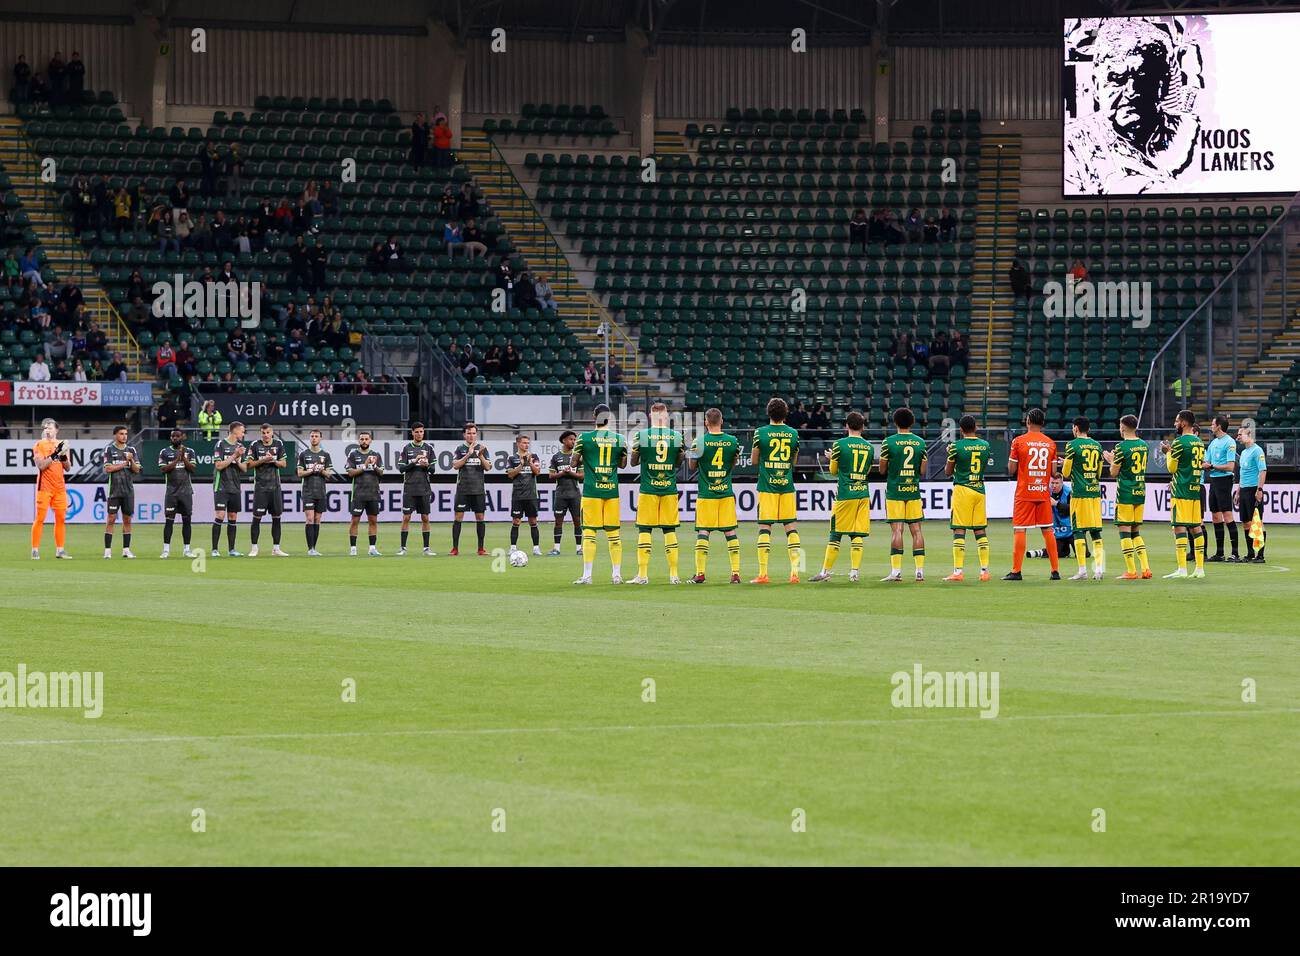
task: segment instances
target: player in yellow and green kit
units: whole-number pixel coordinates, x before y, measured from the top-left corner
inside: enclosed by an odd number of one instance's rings
[[[610,409],[601,403],[594,410],[595,429],[579,436],[574,446],[571,464],[583,469],[582,510],[583,538],[583,574],[574,584],[591,584],[598,530],[604,530],[609,546],[613,584],[621,584],[621,562],[622,552],[620,514],[619,470],[628,459],[625,439],[609,427]]]
[[[1175,423],[1177,437],[1171,442],[1162,442],[1161,449],[1165,454],[1171,477],[1172,514],[1171,522],[1175,536],[1178,568],[1164,578],[1203,578],[1206,548],[1201,495],[1205,454],[1205,447],[1197,432],[1197,424],[1194,414],[1188,410],[1178,412]],[[1187,569],[1187,549],[1189,534],[1195,557],[1195,568],[1189,576]]]
[[[920,489],[920,479],[926,464],[926,446],[924,440],[910,431],[916,419],[910,408],[898,408],[892,416],[897,432],[887,437],[882,444],[877,470],[887,475],[886,498],[886,517],[891,527],[890,573],[881,581],[902,581],[901,570],[903,551],[903,525],[907,524],[911,533],[916,582],[924,581],[925,548],[922,527],[923,513]]]
[[[850,539],[850,582],[858,582],[863,549],[863,539],[870,534],[870,493],[868,477],[875,455],[874,447],[862,434],[866,419],[854,410],[846,416],[847,435],[833,443],[829,455],[829,472],[838,477],[836,497],[822,570],[810,580],[815,582],[829,580],[840,549],[840,540],[847,534]]]
[[[722,531],[726,540],[731,571],[730,584],[740,584],[740,546],[737,534],[737,513],[732,481],[733,469],[740,450],[740,443],[736,437],[722,432],[723,415],[718,408],[709,408],[705,414],[706,433],[696,437],[688,454],[689,467],[697,472],[695,574],[688,582],[696,584],[704,584],[711,532]]]
[[[652,533],[655,528],[663,529],[669,572],[669,584],[680,584],[677,529],[679,525],[679,500],[677,473],[685,439],[681,433],[668,427],[668,410],[666,404],[657,401],[650,408],[651,427],[638,431],[632,436],[630,465],[640,465],[641,473],[637,514],[638,542],[638,575],[628,584],[647,585],[652,546]]]
[[[1121,440],[1104,456],[1109,468],[1110,477],[1117,479],[1115,521],[1119,531],[1126,571],[1120,578],[1125,580],[1148,579],[1152,577],[1146,548],[1141,533],[1146,492],[1146,474],[1149,450],[1146,443],[1137,437],[1138,419],[1130,414],[1121,418],[1119,425]],[[1137,570],[1138,561],[1141,567],[1141,575]]]
[[[1067,444],[1062,466],[1062,479],[1071,481],[1070,510],[1074,547],[1079,569],[1069,580],[1084,580],[1088,578],[1085,538],[1091,538],[1094,564],[1093,579],[1103,580],[1105,567],[1102,531],[1100,475],[1104,459],[1101,445],[1089,436],[1090,422],[1085,416],[1074,418],[1072,425],[1073,439]]]
[[[990,453],[990,443],[976,436],[977,422],[973,416],[967,414],[958,422],[962,437],[949,445],[945,472],[953,481],[950,525],[953,535],[953,552],[954,570],[944,581],[959,582],[964,581],[964,562],[967,531],[972,531],[975,536],[980,564],[979,581],[989,581],[990,549],[987,528],[986,492],[984,476]]]
[[[787,537],[787,551],[790,563],[790,583],[799,583],[800,540],[796,521],[797,515],[794,472],[799,443],[798,431],[785,424],[788,413],[787,403],[779,398],[773,398],[766,405],[770,423],[755,430],[752,450],[753,460],[757,468],[758,516],[758,575],[750,584],[767,584],[772,524],[779,521],[784,525]]]

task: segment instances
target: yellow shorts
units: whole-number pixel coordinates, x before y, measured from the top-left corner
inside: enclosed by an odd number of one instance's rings
[[[676,493],[668,495],[639,494],[636,521],[637,527],[662,528],[675,528],[680,524],[678,503],[680,496]]]
[[[1101,503],[1101,498],[1091,498],[1081,499],[1072,497],[1070,501],[1070,515],[1074,531],[1102,530]]]
[[[986,495],[968,487],[954,484],[952,495],[952,509],[949,527],[954,530],[985,528],[987,524],[986,509]]]
[[[737,528],[736,500],[734,496],[709,499],[697,498],[695,526],[697,531],[729,531]]]
[[[843,535],[870,535],[870,516],[869,511],[870,503],[869,498],[837,500],[834,505],[831,523],[831,532]]]
[[[620,498],[600,498],[582,497],[582,521],[584,528],[611,530],[617,530],[620,526]]]
[[[886,520],[892,522],[915,522],[923,520],[922,503],[919,499],[905,500],[893,500],[886,498]]]
[[[1115,523],[1119,525],[1140,525],[1143,521],[1144,504],[1117,503],[1115,513]]]
[[[1197,526],[1203,524],[1203,513],[1200,499],[1174,499],[1171,523],[1175,526]]]
[[[758,492],[758,522],[792,522],[797,518],[796,497],[794,492],[775,493],[769,492]]]

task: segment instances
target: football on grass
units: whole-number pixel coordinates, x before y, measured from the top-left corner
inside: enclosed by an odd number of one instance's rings
[[[509,559],[511,566],[519,568],[527,566],[529,560],[527,553],[521,550],[518,550],[510,553]]]

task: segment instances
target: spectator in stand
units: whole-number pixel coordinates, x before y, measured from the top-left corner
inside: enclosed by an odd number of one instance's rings
[[[1076,282],[1085,282],[1088,276],[1088,271],[1081,259],[1076,259],[1071,269],[1071,274]]]
[[[349,344],[350,328],[344,320],[340,311],[334,310],[325,331],[325,340],[327,345],[337,349]]]
[[[923,241],[927,244],[937,244],[939,240],[939,234],[940,228],[937,220],[932,216],[927,216],[924,221],[923,228]]]
[[[809,420],[809,416],[804,404],[802,401],[797,401],[793,410],[788,413],[786,424],[798,431],[804,431],[808,426]]]
[[[179,254],[180,250],[179,241],[175,238],[174,220],[171,215],[162,215],[155,221],[154,229],[158,242],[159,252],[165,253],[170,247]]]
[[[264,354],[256,332],[249,331],[246,341],[246,349],[247,357],[250,362],[254,362],[264,358]]]
[[[233,262],[230,260],[225,260],[222,264],[222,270],[217,276],[217,281],[223,283],[238,282],[238,276],[233,270]]]
[[[173,429],[177,427],[180,421],[184,416],[184,410],[181,406],[175,394],[169,394],[167,398],[159,407],[157,411],[157,418],[159,426],[159,439],[168,440]]]
[[[166,378],[173,381],[179,377],[176,359],[176,353],[169,340],[164,339],[159,345],[156,351],[156,371],[159,378]]]
[[[59,305],[64,313],[72,315],[84,306],[84,296],[78,285],[73,282],[67,282],[59,289],[58,298]]]
[[[36,72],[33,78],[29,90],[29,97],[31,102],[40,103],[44,103],[49,102],[50,96],[50,90],[41,72]]]
[[[439,217],[446,220],[456,219],[458,216],[458,202],[456,194],[452,186],[449,184],[444,186],[439,203]]]
[[[218,209],[213,218],[210,229],[212,249],[219,254],[225,254],[232,248],[234,239],[233,224],[227,219],[224,210]]]
[[[955,240],[957,232],[958,222],[953,211],[949,208],[944,208],[939,221],[940,239],[943,242],[951,242]]]
[[[72,375],[72,380],[76,382],[86,382],[90,380],[83,361],[81,360],[75,360]]]
[[[133,334],[138,337],[141,332],[147,329],[152,332],[158,332],[163,326],[163,320],[153,315],[152,310],[146,305],[141,297],[137,296],[124,317]]]
[[[176,241],[180,250],[185,250],[189,248],[190,244],[192,229],[192,225],[187,211],[182,211],[177,218],[175,228],[175,233]]]
[[[146,284],[140,271],[137,269],[132,272],[128,281],[127,292],[128,299],[133,302],[137,299],[143,300],[150,292]]]
[[[36,382],[48,382],[51,378],[51,372],[44,355],[39,352],[33,359],[29,367],[27,378],[31,381]]]
[[[196,357],[192,351],[187,340],[182,339],[176,353],[175,359],[178,370],[183,378],[188,378],[196,375]]]
[[[289,335],[284,347],[284,357],[291,362],[303,360],[306,349],[306,343],[301,329],[294,329]]]
[[[16,285],[20,284],[22,279],[18,256],[15,250],[10,249],[6,255],[3,264],[4,277],[6,282],[6,286],[11,289]]]
[[[475,219],[471,218],[466,223],[462,233],[466,248],[473,258],[486,255],[488,250],[486,243],[486,237],[478,226]]]
[[[45,358],[50,362],[68,357],[69,353],[69,344],[63,333],[61,326],[54,325],[46,335],[44,345]]]
[[[308,251],[304,236],[299,235],[289,250],[289,269],[287,279],[290,288],[296,292],[306,287],[314,294],[317,290],[312,280],[312,270],[309,262]]]
[[[353,385],[353,393],[360,395],[368,395],[373,393],[373,388],[366,374],[363,370],[359,369],[355,373]]]
[[[386,264],[384,253],[384,246],[382,242],[376,241],[367,256],[366,263],[367,271],[374,275],[380,275],[384,273]]]
[[[71,376],[66,365],[66,360],[62,359],[57,359],[51,372],[51,381],[71,381]]]
[[[237,328],[231,331],[226,344],[226,358],[233,365],[248,359],[247,345],[242,330]]]
[[[113,353],[109,365],[104,368],[103,381],[126,381],[127,375],[127,369],[118,353]]]
[[[353,390],[351,380],[343,369],[338,369],[333,382],[333,394],[351,394]]]
[[[277,206],[274,214],[275,228],[275,232],[285,233],[293,231],[294,213],[287,198],[282,198]]]
[[[404,256],[402,248],[395,235],[390,235],[383,248],[385,263],[385,271],[391,273],[410,272],[410,267]]]
[[[183,178],[177,180],[169,192],[169,199],[171,208],[177,212],[183,209],[187,210],[189,206],[190,196],[187,185]]]
[[[116,231],[120,234],[133,228],[131,196],[124,186],[114,192],[112,200],[113,208],[114,224]]]
[[[107,334],[99,327],[98,322],[92,319],[89,324],[86,335],[86,351],[89,358],[93,361],[102,361],[107,358]]]
[[[601,387],[604,383],[604,378],[602,373],[596,366],[594,360],[589,360],[583,371],[583,383],[588,389],[592,397],[596,396]]]
[[[810,430],[816,433],[823,433],[821,437],[829,437],[830,421],[829,411],[825,404],[819,402],[810,413],[808,426]]]
[[[324,216],[334,216],[338,211],[338,196],[337,191],[333,183],[327,180],[322,186],[320,192],[320,202]]]
[[[885,242],[886,238],[886,220],[884,210],[876,209],[870,217],[868,224],[868,243]]]
[[[501,348],[494,344],[490,346],[485,354],[483,364],[483,372],[486,378],[491,379],[498,378],[502,372],[502,360],[503,354]]]
[[[214,143],[209,139],[204,142],[199,151],[199,158],[201,185],[201,194],[205,197],[212,197],[216,193],[221,164],[221,160]]]
[[[19,265],[21,277],[29,280],[37,287],[44,289],[46,285],[41,275],[35,248],[29,246],[20,261]]]
[[[446,255],[454,257],[459,250],[469,253],[462,236],[462,231],[459,223],[453,220],[447,220],[444,224],[443,235],[446,246]]]
[[[1028,299],[1031,294],[1031,285],[1030,274],[1019,259],[1015,259],[1010,268],[1008,274],[1014,297]]]
[[[105,371],[101,360],[95,358],[92,363],[88,373],[91,381],[103,381],[105,378]]]
[[[220,391],[227,393],[235,393],[238,389],[238,385],[234,377],[233,372],[227,371],[221,376],[220,383]]]
[[[101,173],[91,186],[91,194],[94,208],[93,215],[94,227],[101,230],[107,229],[114,220],[115,212],[115,191],[111,189],[107,174]]]
[[[902,244],[906,237],[904,228],[897,213],[891,210],[888,214],[885,224],[885,243],[888,245],[895,245]]]
[[[232,144],[225,161],[226,183],[226,196],[228,200],[240,201],[242,197],[242,179],[245,160],[241,151],[239,144]]]
[[[620,398],[626,393],[626,387],[624,384],[624,370],[621,364],[616,357],[611,357],[608,376],[609,380],[609,387],[611,398]]]
[[[410,140],[409,161],[412,166],[418,168],[424,165],[430,137],[430,128],[423,112],[417,112],[410,128]]]
[[[432,135],[434,150],[433,163],[435,168],[441,169],[450,168],[452,164],[452,133],[444,117],[437,119],[433,128]]]
[[[923,239],[924,234],[923,221],[920,213],[917,208],[913,207],[908,213],[904,223],[904,230],[907,243],[920,243]]]
[[[514,309],[514,294],[517,278],[510,261],[507,257],[502,257],[497,267],[495,283],[496,288],[503,290],[505,294],[505,306],[507,310]]]
[[[48,98],[51,105],[61,105],[66,102],[66,64],[60,51],[55,51],[47,66],[47,72],[49,88]]]
[[[939,331],[930,344],[928,362],[930,377],[946,377],[950,369],[950,344],[946,333]]]
[[[328,375],[323,375],[317,383],[315,389],[317,395],[324,395],[333,394],[333,384]]]
[[[510,381],[516,375],[517,375],[521,365],[521,357],[512,339],[507,344],[502,359],[502,373],[503,377],[506,381]]]
[[[558,311],[558,303],[551,287],[545,274],[540,274],[534,285],[539,307],[545,310],[554,310]]]
[[[534,283],[529,272],[525,269],[520,276],[515,292],[515,308],[522,310],[539,307]]]
[[[13,68],[14,84],[14,99],[16,104],[23,104],[28,102],[30,98],[30,90],[32,74],[30,65],[26,62],[25,55],[19,54]]]
[[[69,102],[74,105],[79,104],[85,88],[85,66],[78,51],[73,51],[66,67],[65,81]]]
[[[870,222],[864,210],[860,208],[854,210],[849,221],[849,245],[860,244],[865,255],[869,239]]]
[[[303,192],[302,199],[311,211],[313,216],[313,221],[321,216],[323,209],[320,198],[319,186],[315,180],[309,180],[306,185]]]
[[[896,334],[894,342],[894,348],[890,351],[895,364],[905,364],[910,370],[915,363],[915,358],[911,334]]]
[[[77,324],[74,327],[68,338],[69,346],[69,355],[74,359],[85,359],[87,356],[87,334],[84,326]]]
[[[474,188],[470,182],[466,182],[462,187],[458,200],[458,218],[462,220],[474,219],[479,215],[478,202],[474,192]]]
[[[960,332],[954,331],[949,341],[949,352],[950,368],[954,368],[959,365],[964,368],[969,368],[969,350],[965,339]]]
[[[313,294],[326,285],[327,278],[328,256],[323,244],[314,241],[308,252],[308,260],[311,268],[312,290]]]
[[[913,364],[919,364],[928,366],[929,352],[929,344],[918,338],[911,340],[911,345],[913,356]],[[909,340],[913,337],[909,336]]]
[[[315,225],[313,212],[305,200],[300,199],[293,209],[293,218],[292,231],[296,234],[317,231],[319,227]]]

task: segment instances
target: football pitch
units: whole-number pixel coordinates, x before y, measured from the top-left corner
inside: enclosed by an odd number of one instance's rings
[[[1161,581],[1174,562],[1168,525],[1145,527],[1156,579],[1124,583],[1117,534],[1107,527],[1107,581],[1049,582],[1047,561],[1028,559],[1022,584],[1002,583],[1012,536],[1006,522],[993,523],[993,582],[979,584],[973,546],[965,584],[942,583],[952,561],[946,523],[927,522],[928,582],[886,584],[888,528],[874,522],[859,585],[847,582],[847,546],[829,583],[806,582],[822,561],[826,523],[804,522],[805,584],[790,586],[782,535],[774,536],[771,586],[728,586],[722,537],[714,535],[709,584],[670,587],[658,533],[649,587],[611,587],[603,538],[591,588],[571,585],[580,569],[567,528],[563,555],[510,569],[501,558],[447,557],[447,526],[434,529],[435,557],[395,557],[396,526],[381,527],[381,558],[346,558],[346,526],[326,525],[320,559],[305,559],[301,525],[286,526],[287,559],[271,558],[268,526],[259,559],[207,559],[201,572],[177,554],[160,562],[160,527],[137,527],[134,561],[102,560],[99,527],[70,530],[71,562],[55,561],[48,527],[41,562],[30,561],[26,526],[0,526],[0,672],[103,672],[102,716],[89,720],[80,708],[0,708],[0,760],[5,770],[0,858],[10,865],[446,865],[453,864],[1250,865],[1300,862],[1300,528],[1270,527],[1267,565],[1210,565],[1204,581]],[[901,673],[971,673],[996,693],[992,706],[899,706]],[[753,526],[742,528],[744,579],[756,573]],[[623,526],[625,577],[635,574],[635,528]],[[693,529],[682,527],[682,577],[693,570]],[[508,525],[491,524],[488,549],[507,546]],[[195,543],[210,544],[209,526],[198,525]]]

